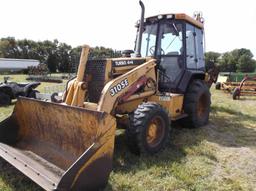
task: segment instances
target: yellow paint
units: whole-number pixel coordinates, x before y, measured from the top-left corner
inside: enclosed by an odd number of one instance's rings
[[[155,72],[153,72],[155,68],[156,64],[154,59],[151,59],[151,60],[145,63],[140,65],[126,73],[112,80],[106,84],[102,91],[102,93],[98,106],[97,110],[100,111],[104,111],[110,114],[112,110],[113,110],[119,96],[120,96],[124,95],[131,85],[138,81],[139,78],[144,75],[149,76],[154,80],[156,79]],[[112,88],[121,83],[123,80],[127,80],[129,85],[124,88],[113,96],[112,96],[110,92],[111,88]]]
[[[83,46],[81,55],[80,60],[79,68],[78,69],[78,73],[76,79],[72,81],[68,84],[68,89],[66,93],[65,92],[66,97],[65,98],[65,102],[67,105],[83,107],[84,100],[87,90],[87,86],[86,82],[83,81],[84,77],[85,70],[89,52],[89,46],[85,45],[86,46]]]
[[[168,111],[170,119],[175,118],[182,114],[183,112],[182,108],[183,106],[183,100],[184,96],[181,94],[176,94],[166,93],[166,95],[154,95],[149,97],[148,100],[149,101],[154,102],[159,104]]]
[[[73,182],[71,188],[74,186],[77,181],[79,177],[82,172],[86,171],[86,168],[92,163],[99,158],[103,157],[107,157],[112,158],[113,154],[114,146],[114,140],[116,127],[116,123],[113,119],[112,121],[108,121],[110,129],[107,129],[107,133],[104,133],[100,132],[96,139],[95,141],[97,145],[96,144],[98,150],[96,152],[79,170],[77,174],[76,174]],[[100,127],[99,130],[100,131]]]

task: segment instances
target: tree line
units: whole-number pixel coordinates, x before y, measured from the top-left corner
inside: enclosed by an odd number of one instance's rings
[[[247,73],[251,72],[255,72],[256,66],[256,60],[253,59],[253,55],[249,49],[242,48],[240,49],[235,49],[229,52],[227,52],[223,54],[216,52],[211,52],[213,51],[207,52],[205,54],[205,58],[206,68],[209,68],[214,64],[218,67],[219,71],[224,72],[247,72]]]
[[[35,59],[40,61],[40,63],[46,64],[50,71],[51,72],[69,72],[76,67],[79,61],[81,50],[80,46],[72,48],[71,46],[65,43],[62,43],[57,40],[49,41],[51,40],[40,41],[36,41],[24,39],[22,40],[17,40],[12,37],[6,38],[0,38],[0,57],[5,58],[28,59]],[[116,57],[120,57],[121,55],[120,51],[116,51],[110,48],[100,47],[90,48],[90,58],[101,58]]]
[[[49,41],[50,40],[40,41],[36,41],[24,39],[22,40],[17,40],[11,36],[7,38],[0,38],[0,57],[8,58],[27,59],[35,59],[40,61],[40,63],[46,64],[50,72],[71,72],[75,70],[79,61],[81,50],[80,46],[72,48],[71,46],[65,43],[62,43],[57,40]],[[217,65],[221,72],[254,72],[256,68],[256,62],[253,58],[253,55],[249,49],[242,48],[240,49],[235,49],[229,52],[223,54],[216,52],[209,51],[205,53],[205,57],[206,69],[211,68],[213,64]],[[90,50],[90,57],[95,59],[99,58],[120,57],[122,52],[116,51],[110,48],[100,47],[95,47]]]

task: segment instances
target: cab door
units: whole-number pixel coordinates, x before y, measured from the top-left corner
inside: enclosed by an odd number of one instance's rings
[[[183,74],[185,66],[184,65],[184,51],[183,32],[183,27],[182,23],[177,21],[166,20],[159,23],[159,29],[156,56],[158,58],[159,66],[158,64],[159,74],[159,91],[175,92],[181,78]]]

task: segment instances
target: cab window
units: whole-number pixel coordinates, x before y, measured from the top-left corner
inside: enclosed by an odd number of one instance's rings
[[[193,69],[204,70],[204,61],[203,42],[203,30],[193,26],[189,24],[186,24],[186,58],[187,68],[189,69]]]
[[[142,35],[141,53],[142,57],[150,56],[154,56],[156,43],[157,28],[157,24],[155,24],[145,25],[145,29]]]
[[[161,41],[160,43],[161,45],[158,51],[158,55],[181,55],[183,50],[182,49],[182,26],[181,24],[176,24],[173,22],[167,22],[160,25],[160,37]]]

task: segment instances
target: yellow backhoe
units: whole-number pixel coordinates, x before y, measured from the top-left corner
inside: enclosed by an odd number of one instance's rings
[[[76,78],[68,82],[63,98],[57,102],[49,101],[43,101],[21,97],[17,101],[12,115],[0,123],[0,156],[46,190],[97,190],[105,187],[112,168],[112,160],[114,148],[115,132],[117,127],[126,128],[126,136],[128,145],[132,152],[136,153],[155,154],[164,148],[169,139],[169,131],[171,127],[171,121],[179,120],[185,125],[192,127],[197,127],[207,124],[210,110],[210,93],[205,80],[206,76],[203,54],[203,25],[200,14],[194,19],[184,14],[163,14],[144,19],[144,4],[140,1],[142,12],[138,28],[135,52],[128,50],[123,52],[124,57],[98,60],[88,60],[89,46],[83,46],[78,70]]]

